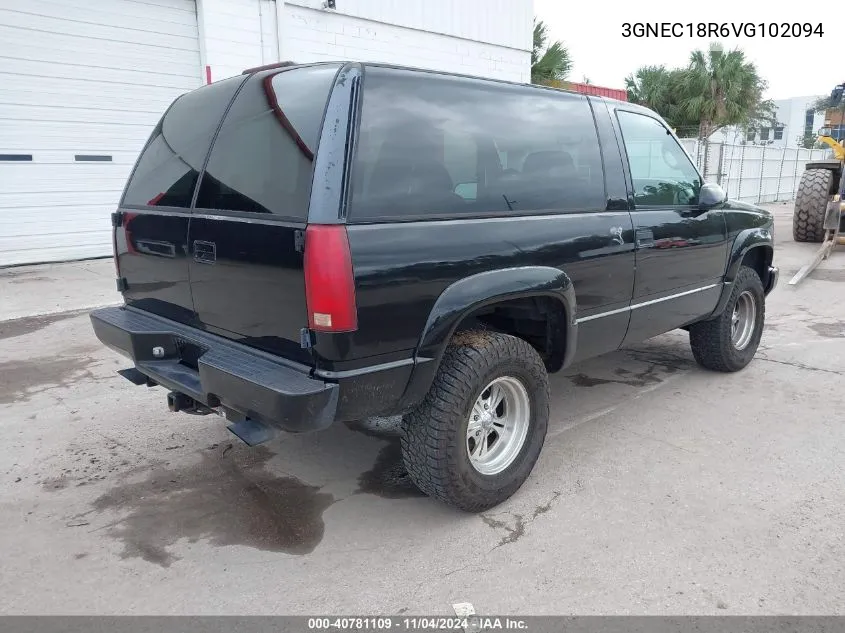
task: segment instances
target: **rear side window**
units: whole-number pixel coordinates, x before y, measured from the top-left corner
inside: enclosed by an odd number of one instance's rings
[[[244,78],[237,77],[206,86],[181,96],[171,106],[161,119],[151,135],[141,155],[127,186],[122,203],[126,205],[151,206],[190,207],[195,185],[213,138],[224,112]]]
[[[361,125],[353,164],[350,220],[408,218],[498,212],[565,211],[605,209],[604,181],[597,135],[590,106],[585,96],[533,89],[429,73],[370,67],[366,68]]]
[[[244,85],[227,114],[213,147],[198,195],[196,208],[203,209],[272,214],[300,219],[307,217],[314,157],[325,107],[339,65],[317,65],[281,71],[275,70],[256,74]]]

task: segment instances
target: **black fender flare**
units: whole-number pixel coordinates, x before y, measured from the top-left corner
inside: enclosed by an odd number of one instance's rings
[[[573,283],[566,273],[554,267],[538,266],[524,266],[478,273],[454,282],[441,293],[430,312],[416,349],[413,372],[402,399],[402,408],[406,409],[420,401],[428,392],[448,343],[457,327],[465,317],[484,306],[516,298],[545,296],[560,301],[565,313],[565,346],[563,365],[569,364],[574,356],[577,334],[575,293]]]
[[[768,252],[765,260],[770,266],[773,255],[773,235],[770,227],[754,227],[740,231],[734,240],[729,256],[721,295],[716,308],[711,316],[721,314],[725,307],[732,291],[733,283],[739,271],[742,262],[748,252],[756,248],[766,248]]]

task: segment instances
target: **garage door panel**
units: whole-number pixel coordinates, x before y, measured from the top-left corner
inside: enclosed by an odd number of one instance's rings
[[[105,39],[93,38],[82,28],[80,34],[47,32],[0,23],[0,41],[18,44],[32,45],[36,40],[40,47],[73,52],[78,50],[100,52],[108,50],[110,54],[122,54],[139,57],[143,59],[161,59],[184,60],[184,52],[194,52],[192,41],[181,38],[176,41],[181,44],[188,44],[187,48],[156,45],[159,41],[152,42],[149,36],[137,41],[130,41],[123,37],[125,33],[116,31],[120,39]]]
[[[25,208],[82,205],[81,199],[70,197],[67,193],[55,192],[39,192],[35,193],[0,193],[0,213],[5,213],[4,209],[21,209]],[[84,200],[84,205],[94,205],[117,206],[119,195],[118,189],[113,191],[90,191],[85,193]]]
[[[62,150],[44,150],[37,153],[37,162],[0,162],[3,166],[3,174],[12,173],[19,168],[28,168],[33,169],[37,167],[74,166],[74,172],[63,171],[63,174],[72,174],[77,170],[91,164],[75,160],[75,154]],[[113,150],[107,153],[113,158],[110,164],[116,164],[133,166],[138,156],[138,152],[123,149],[119,151]]]
[[[4,187],[4,193],[0,195],[26,195],[31,197],[26,206],[43,204],[41,196],[46,193],[83,193],[104,192],[112,194],[117,191],[121,191],[128,176],[129,170],[120,165],[122,173],[116,173],[107,177],[99,177],[88,182],[84,181],[60,179],[36,180],[17,182],[13,180],[9,181],[9,185]]]
[[[148,67],[153,61],[159,71],[171,75],[180,75],[186,77],[198,77],[198,65],[194,59],[187,59],[179,50],[159,48],[117,42],[104,46],[101,40],[91,40],[69,37],[62,39],[53,39],[39,43],[32,43],[32,37],[19,29],[4,29],[0,26],[0,38],[7,45],[16,47],[15,54],[21,58],[52,63],[65,63],[69,55],[73,56],[75,63],[96,68],[110,68],[124,70],[135,70],[139,68]],[[5,32],[11,30],[11,35]]]
[[[125,84],[116,84],[99,81],[80,81],[75,79],[61,78],[36,83],[29,77],[0,73],[0,103],[25,105],[30,104],[55,104],[58,108],[64,105],[75,106],[99,106],[122,110],[126,112],[163,112],[175,98],[190,88],[143,86],[144,98],[140,100],[134,91],[127,90]],[[198,87],[198,82],[192,87]]]
[[[152,11],[148,11],[146,15],[132,15],[128,11],[128,7],[143,7],[144,5],[126,1],[109,4],[98,2],[88,4],[87,8],[74,7],[56,3],[49,0],[3,0],[3,11],[16,14],[28,18],[30,23],[22,25],[40,29],[42,24],[49,24],[48,32],[66,33],[71,29],[94,27],[100,32],[111,31],[111,36],[116,40],[125,29],[148,34],[160,34],[188,38],[195,37],[197,29],[195,19],[184,23],[172,22],[165,19],[157,19]],[[5,23],[4,16],[0,12],[0,19]],[[55,25],[57,21],[62,22],[64,26]],[[14,24],[21,25],[20,19]]]
[[[32,190],[41,191],[41,185],[47,182],[72,182],[81,180],[99,182],[104,179],[126,178],[135,161],[134,156],[131,160],[123,160],[111,162],[82,162],[68,161],[64,163],[27,163],[23,162],[5,164],[3,173],[7,178],[2,191],[7,192],[15,185],[14,181],[32,182],[34,186]],[[69,165],[73,166],[72,170],[67,169]]]
[[[28,264],[73,260],[109,256],[113,252],[110,235],[104,240],[103,236],[97,233],[92,233],[85,239],[75,239],[71,241],[39,240],[35,243],[23,244],[19,242],[6,241],[0,237],[0,251],[3,255],[4,265]]]
[[[58,19],[9,11],[5,9],[0,9],[0,23],[48,36],[54,33],[60,33],[108,41],[125,41],[145,44],[151,44],[151,38],[156,38],[156,44],[163,47],[186,51],[195,50],[196,33],[176,34],[166,32],[160,33],[141,29],[119,28],[104,25]]]
[[[0,266],[112,255],[110,213],[116,208],[130,170],[160,116],[177,96],[202,84],[196,12],[193,0],[2,0],[0,16],[0,153],[32,154],[32,162],[0,162],[0,246]],[[76,155],[108,155],[112,161],[78,162]]]
[[[82,226],[82,232],[110,232],[110,215],[114,210],[114,206],[105,206],[80,207],[68,207],[66,215],[57,214],[49,208],[28,209],[25,214],[20,214],[17,218],[6,220],[0,213],[0,229],[6,238],[24,237],[35,234],[40,235],[60,235],[64,233],[74,233],[79,232]],[[69,211],[79,211],[73,214]]]
[[[22,10],[35,14],[50,16],[57,15],[56,7],[63,7],[72,12],[77,18],[87,21],[94,20],[102,24],[102,16],[109,16],[113,19],[118,19],[122,16],[177,24],[196,28],[196,10],[193,0],[167,0],[157,3],[146,0],[132,0],[96,6],[96,12],[92,12],[92,4],[90,0],[40,0],[36,3],[25,0],[5,0],[4,4],[9,8],[19,8],[25,6]]]
[[[0,103],[0,119],[23,121],[54,122],[89,123],[113,124],[124,125],[131,114],[131,125],[144,127],[148,130],[155,126],[162,113],[161,111],[151,112],[141,112],[135,111],[130,113],[112,109],[94,109],[82,107],[42,106],[25,105],[9,105]]]
[[[70,233],[59,231],[52,233],[43,233],[28,239],[33,248],[42,249],[53,248],[65,242],[74,246],[80,245],[111,244],[109,226],[108,222],[103,224],[99,231],[95,228],[76,231]],[[0,251],[17,249],[19,245],[15,244],[16,237],[1,237],[0,242]],[[68,235],[68,240],[61,240],[63,235]],[[58,237],[61,242],[57,241]]]
[[[104,81],[127,86],[148,85],[162,87],[182,88],[186,82],[186,77],[156,72],[153,65],[148,66],[149,70],[124,70],[101,67],[89,67],[70,63],[60,64],[35,60],[13,59],[2,59],[3,71],[7,73],[40,77],[46,80],[53,78],[75,79],[82,81]]]
[[[35,153],[41,149],[62,149],[77,153],[108,153],[109,149],[119,147],[126,149],[131,148],[138,152],[149,136],[151,128],[145,125],[123,124],[125,125],[88,123],[75,123],[71,125],[55,122],[30,121],[24,122],[0,121],[0,147],[17,150],[32,149]]]
[[[65,165],[28,165],[34,169],[26,170],[4,169],[5,181],[0,200],[1,208],[3,196],[29,196],[29,200],[25,202],[19,198],[17,204],[21,206],[40,206],[44,204],[41,197],[46,193],[99,192],[111,193],[122,190],[132,168],[132,164],[123,164],[99,163],[108,166],[98,169],[80,169],[84,167],[99,165],[97,163],[82,163],[71,166]]]

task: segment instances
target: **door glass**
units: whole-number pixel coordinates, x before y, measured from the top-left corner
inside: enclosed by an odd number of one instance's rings
[[[475,140],[468,134],[449,125],[443,136],[443,153],[444,165],[452,181],[455,185],[454,192],[465,200],[470,201],[475,201],[477,197],[478,169],[478,149]]]
[[[190,206],[196,182],[216,129],[225,110],[243,81],[243,77],[236,77],[203,87],[179,97],[165,113],[152,133],[129,180],[122,204],[138,206],[165,206],[186,208]]]
[[[606,208],[604,178],[595,124],[589,103],[583,95],[447,76],[434,73],[368,67],[363,85],[363,109],[352,172],[351,221],[404,217],[420,218],[458,214],[513,213],[598,210]]]
[[[319,137],[324,110],[339,64],[327,64],[296,68],[285,71],[270,71],[253,76],[242,88],[228,112],[213,146],[197,197],[196,208],[272,214],[298,219],[307,218],[311,186],[312,164]]]
[[[618,116],[627,152],[637,206],[662,206],[693,205],[697,204],[701,183],[699,175],[683,149],[665,127],[658,121],[648,116],[619,110]]]

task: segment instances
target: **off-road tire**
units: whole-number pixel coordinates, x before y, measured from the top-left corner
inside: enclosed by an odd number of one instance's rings
[[[699,365],[711,370],[723,372],[736,372],[747,366],[755,355],[763,332],[765,316],[765,298],[763,286],[759,276],[755,270],[743,265],[734,281],[732,292],[722,313],[714,319],[693,324],[689,329],[689,339],[693,354]],[[738,297],[746,290],[751,292],[755,300],[756,318],[753,334],[746,347],[740,351],[736,349],[731,338],[731,319]]]
[[[793,239],[798,242],[823,242],[824,234],[823,223],[834,178],[834,172],[826,169],[808,169],[803,172],[796,197],[793,219]]]
[[[480,330],[456,333],[445,352],[433,383],[423,402],[403,418],[401,445],[404,464],[412,481],[426,494],[468,512],[480,512],[498,505],[513,495],[529,476],[540,454],[547,430],[549,411],[549,391],[548,376],[540,355],[526,341],[510,335]],[[466,448],[466,430],[473,405],[481,392],[493,379],[510,375],[523,383],[530,400],[530,419],[528,433],[520,452],[506,469],[495,475],[482,475],[471,464]]]

